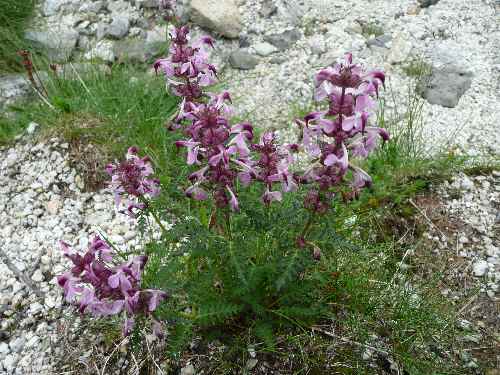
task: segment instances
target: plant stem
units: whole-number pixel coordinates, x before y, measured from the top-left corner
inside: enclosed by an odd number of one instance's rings
[[[226,233],[229,241],[232,243],[232,236],[231,223],[231,219],[230,214],[227,210],[225,214],[226,222]]]
[[[231,215],[229,211],[225,211],[226,225],[226,231],[227,239],[229,243],[229,252],[232,262],[233,262],[240,280],[242,281],[244,285],[247,285],[248,283],[240,265],[234,251],[234,245],[231,227]]]
[[[151,214],[155,221],[161,229],[164,235],[166,235],[168,232],[166,228],[162,223],[159,217],[155,211],[150,209],[147,211]],[[148,207],[149,207],[149,205],[147,201],[144,197],[139,197],[139,200]]]
[[[309,217],[307,221],[301,234],[301,237],[305,239],[305,237],[307,234],[310,228],[314,222],[314,212],[312,211],[310,211]]]
[[[155,220],[158,225],[159,225],[161,229],[165,236],[168,232],[167,229],[165,227],[161,222],[160,218],[159,217],[153,210],[149,210],[151,214]]]

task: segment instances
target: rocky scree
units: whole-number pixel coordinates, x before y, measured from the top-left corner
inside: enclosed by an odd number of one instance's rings
[[[261,0],[188,1],[180,0],[179,13],[182,21],[193,21],[194,36],[209,32],[217,38],[216,49],[212,54],[226,85],[232,93],[240,116],[249,119],[263,128],[279,128],[289,136],[295,136],[294,113],[289,108],[307,108],[312,102],[312,81],[314,73],[349,51],[367,65],[383,68],[389,76],[385,113],[390,118],[398,118],[416,80],[420,82],[418,91],[425,100],[423,121],[425,138],[430,140],[430,152],[446,146],[471,155],[499,154],[500,134],[496,129],[500,115],[494,108],[499,106],[500,68],[499,2],[492,0],[474,2],[463,0],[386,0],[346,2],[342,0],[307,0],[303,1]],[[38,15],[27,34],[29,38],[48,51],[51,58],[96,59],[111,63],[116,61],[142,63],[162,52],[167,37],[157,0],[102,0],[94,1],[72,0],[47,0],[39,4]],[[432,69],[429,77],[409,76],[405,67],[414,60],[420,60]]]
[[[382,67],[388,74],[389,82],[386,94],[386,117],[400,118],[410,93],[423,96],[423,137],[429,145],[429,152],[434,152],[445,147],[474,156],[496,154],[500,151],[500,135],[495,126],[500,120],[500,115],[492,109],[499,106],[499,61],[500,34],[498,27],[499,13],[494,1],[477,2],[441,0],[433,2],[404,0],[397,1],[379,0],[372,2],[361,1],[352,3],[341,1],[310,0],[298,2],[248,0],[240,2],[243,26],[240,38],[244,43],[237,47],[239,53],[248,53],[259,57],[259,63],[251,70],[231,63],[222,75],[233,96],[239,114],[264,128],[278,128],[287,137],[297,137],[293,119],[297,113],[289,108],[308,108],[312,101],[312,79],[315,72],[339,58],[347,51],[352,51],[365,65]],[[432,69],[429,76],[408,76],[406,66],[419,61]],[[226,49],[235,48],[228,42],[220,39]],[[413,89],[418,84],[421,90]]]
[[[456,323],[461,332],[461,343],[466,349],[456,353],[466,367],[470,368],[472,373],[479,373],[480,361],[487,364],[486,374],[496,374],[494,369],[500,360],[500,354],[497,349],[500,341],[500,225],[500,171],[496,170],[484,175],[472,176],[461,174],[454,176],[450,181],[433,188],[431,195],[437,199],[437,205],[420,204],[428,229],[423,235],[427,242],[425,262],[431,262],[440,276],[440,290],[443,296],[457,307]]]
[[[72,167],[67,155],[69,145],[54,139],[39,143],[33,143],[25,137],[13,147],[0,149],[0,236],[0,374],[53,374],[57,363],[61,361],[69,347],[61,337],[66,337],[69,342],[77,338],[73,332],[80,328],[80,318],[63,302],[60,288],[56,285],[55,276],[64,272],[69,267],[58,246],[60,239],[73,243],[77,249],[85,247],[91,232],[103,231],[115,244],[129,249],[140,244],[140,240],[132,222],[125,215],[115,214],[112,194],[105,191],[94,193],[83,192],[83,180]],[[28,278],[36,293],[23,282],[23,277]],[[29,127],[31,133],[35,133],[38,127],[33,125]]]

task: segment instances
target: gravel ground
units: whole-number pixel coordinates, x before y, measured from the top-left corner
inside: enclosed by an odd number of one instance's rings
[[[105,233],[118,245],[126,243],[128,248],[137,245],[138,239],[130,221],[125,215],[116,215],[111,194],[106,192],[90,193],[83,192],[83,181],[71,166],[67,154],[68,145],[59,143],[56,139],[36,144],[25,139],[10,148],[0,150],[0,251],[0,374],[53,374],[53,366],[67,348],[63,346],[61,335],[65,335],[61,324],[69,322],[64,317],[69,311],[63,306],[61,291],[55,281],[55,276],[64,272],[68,266],[57,245],[61,239],[80,248],[85,247],[90,233],[98,231]],[[35,294],[21,277],[26,277],[36,290]],[[7,266],[5,257],[11,261]],[[74,326],[79,325],[76,319]]]
[[[500,171],[496,170],[486,175],[473,176],[457,175],[452,180],[435,188],[429,200],[417,201],[426,223],[432,222],[424,236],[428,240],[425,246],[427,267],[440,274],[440,291],[449,301],[457,306],[459,327],[471,332],[463,338],[465,343],[469,342],[474,349],[460,353],[460,357],[469,368],[478,368],[478,359],[487,359],[494,366],[500,365],[500,352],[497,347],[500,340]]]

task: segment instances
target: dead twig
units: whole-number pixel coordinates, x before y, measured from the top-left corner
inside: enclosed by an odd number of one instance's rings
[[[116,351],[122,346],[125,341],[128,341],[128,337],[125,337],[119,344],[115,345],[115,347],[111,353],[110,354],[106,359],[102,370],[101,373],[101,375],[105,375],[106,374],[105,370],[107,365],[109,361],[113,356]]]
[[[28,288],[32,290],[35,295],[40,298],[44,298],[44,294],[36,287],[35,286],[30,279],[17,268],[11,261],[5,252],[0,248],[0,258],[4,259],[3,260],[3,263],[8,267],[18,280],[24,283]]]
[[[432,227],[438,231],[441,234],[442,238],[448,239],[447,238],[447,236],[442,232],[440,228],[437,227],[422,209],[416,205],[414,201],[411,199],[409,199],[410,204],[423,216],[430,225]]]
[[[355,341],[349,339],[324,330],[318,327],[312,327],[312,331],[318,332],[328,337],[336,339],[348,344],[356,346],[365,348],[386,356],[390,355],[387,351],[376,348],[372,346]]]

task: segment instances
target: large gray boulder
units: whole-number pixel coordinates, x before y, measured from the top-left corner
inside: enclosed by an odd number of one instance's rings
[[[72,29],[60,28],[62,29],[46,30],[30,30],[26,32],[25,36],[27,40],[31,42],[37,47],[46,51],[50,60],[59,62],[67,60],[71,57],[72,52],[75,50],[79,36],[78,32]]]
[[[238,38],[242,29],[241,16],[237,6],[233,0],[191,0],[191,20],[202,27],[212,30],[228,38]]]
[[[460,68],[454,67],[447,67],[439,69],[433,69],[430,75],[422,77],[418,84],[417,89],[421,96],[431,104],[438,105],[449,108],[453,108],[457,106],[460,99],[471,86],[472,82],[472,73]]]
[[[259,63],[259,59],[253,55],[249,53],[242,50],[239,50],[232,53],[229,58],[229,63],[234,69],[247,70],[253,69]]]
[[[130,24],[129,18],[123,15],[118,15],[113,18],[111,24],[107,27],[106,34],[110,37],[116,39],[121,39],[125,37],[129,32]]]
[[[283,51],[287,49],[293,44],[301,38],[301,33],[297,29],[293,29],[277,34],[273,34],[265,36],[264,39],[267,42],[271,44],[281,51]]]

